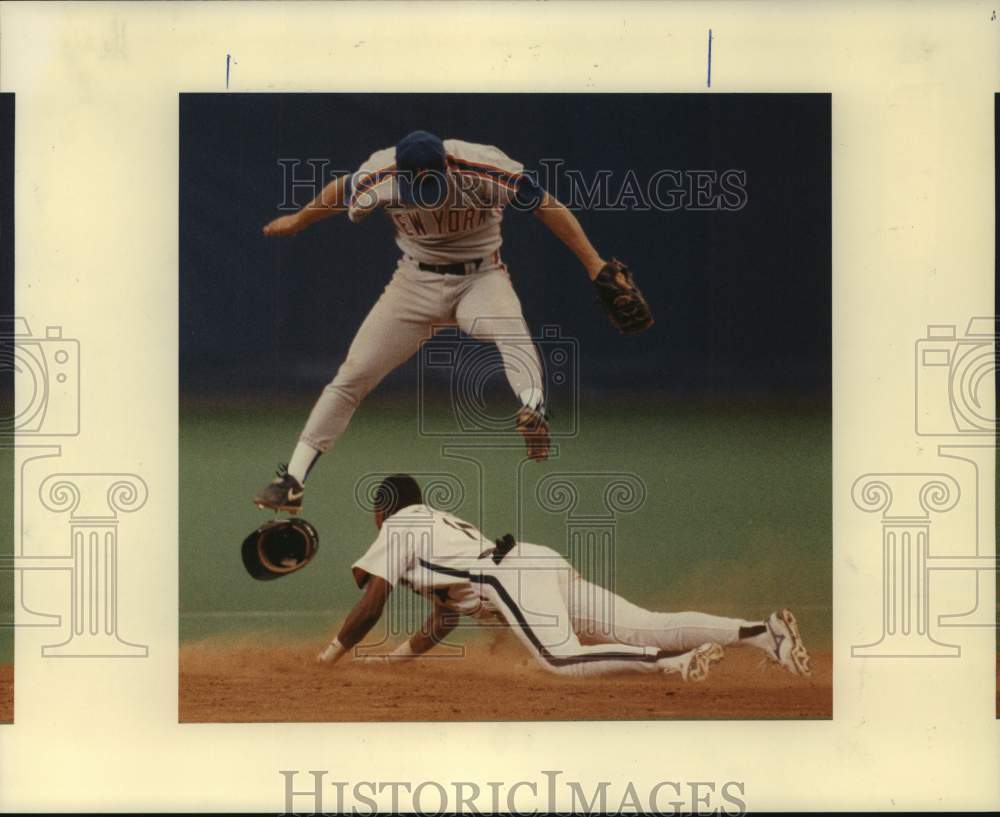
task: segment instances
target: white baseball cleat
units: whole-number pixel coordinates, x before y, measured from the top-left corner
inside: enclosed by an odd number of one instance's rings
[[[725,655],[723,647],[719,644],[714,642],[707,642],[694,649],[682,654],[662,658],[658,663],[664,673],[679,673],[685,681],[696,682],[704,681],[708,676],[711,666],[721,660]]]
[[[774,642],[772,648],[767,651],[770,658],[793,674],[807,676],[811,675],[810,656],[803,643],[795,616],[785,607],[770,616],[766,622],[767,629]]]
[[[688,653],[688,660],[685,668],[681,673],[685,681],[700,682],[707,678],[712,665],[722,660],[725,654],[723,647],[719,644],[714,642],[708,642]]]

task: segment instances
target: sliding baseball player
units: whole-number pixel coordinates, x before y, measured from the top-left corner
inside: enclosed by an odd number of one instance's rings
[[[793,614],[784,608],[763,621],[750,621],[695,612],[665,613],[648,611],[582,578],[555,550],[539,545],[515,542],[509,535],[491,544],[474,525],[425,505],[419,485],[408,475],[387,476],[375,493],[375,522],[380,534],[365,554],[352,567],[354,578],[364,594],[345,619],[337,635],[316,658],[320,664],[333,665],[362,640],[378,621],[391,592],[403,586],[432,600],[432,610],[423,627],[389,655],[363,660],[389,662],[417,657],[443,641],[463,617],[505,623],[544,669],[562,675],[580,676],[627,672],[680,674],[686,681],[703,681],[713,664],[722,658],[724,645],[752,646],[794,675],[810,675],[810,661]]]
[[[626,265],[614,259],[606,262],[592,246],[575,216],[534,181],[521,164],[494,147],[451,139],[443,141],[429,132],[417,131],[405,136],[396,146],[375,152],[353,176],[342,176],[330,182],[310,204],[298,212],[276,218],[262,229],[266,236],[290,236],[331,215],[345,212],[355,224],[379,209],[391,219],[401,255],[390,283],[361,325],[338,372],[317,400],[287,466],[280,466],[276,478],[252,497],[258,507],[295,513],[301,510],[305,481],[317,459],[343,434],[360,402],[388,374],[411,357],[437,325],[456,324],[465,334],[497,344],[511,388],[521,404],[514,426],[524,437],[529,458],[544,461],[550,449],[541,363],[500,252],[502,215],[511,206],[534,213],[576,255],[596,287],[598,298],[619,330],[626,334],[642,331],[653,323],[649,308]]]

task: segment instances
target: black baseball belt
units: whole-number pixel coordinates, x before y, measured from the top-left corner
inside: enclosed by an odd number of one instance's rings
[[[461,276],[473,273],[477,271],[484,260],[483,258],[477,258],[464,262],[459,262],[443,264],[434,264],[422,262],[418,262],[418,266],[420,270],[446,275],[456,275]]]

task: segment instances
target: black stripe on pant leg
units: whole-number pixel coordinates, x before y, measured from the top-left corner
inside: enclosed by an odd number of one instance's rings
[[[469,572],[437,565],[420,558],[419,562],[424,568],[458,578],[463,578],[469,581],[488,584],[496,590],[515,618],[520,628],[526,635],[540,655],[552,666],[565,666],[580,663],[615,660],[620,661],[635,661],[645,663],[654,663],[671,653],[659,653],[655,655],[610,652],[606,653],[592,653],[574,656],[557,656],[550,653],[533,631],[520,609],[499,580],[494,576],[480,574],[475,576]]]

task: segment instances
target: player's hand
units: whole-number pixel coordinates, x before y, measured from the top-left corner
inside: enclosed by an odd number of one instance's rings
[[[317,665],[331,666],[336,661],[331,657],[329,648],[326,648],[317,655],[315,661]]]
[[[315,660],[318,665],[332,666],[347,652],[344,647],[340,644],[339,640],[335,638],[318,654]]]
[[[280,216],[264,226],[262,231],[265,236],[273,237],[276,236],[290,236],[295,234],[302,230],[305,226],[299,217],[299,213]]]
[[[585,265],[588,276],[591,281],[594,281],[607,262],[599,256],[596,256]]]

